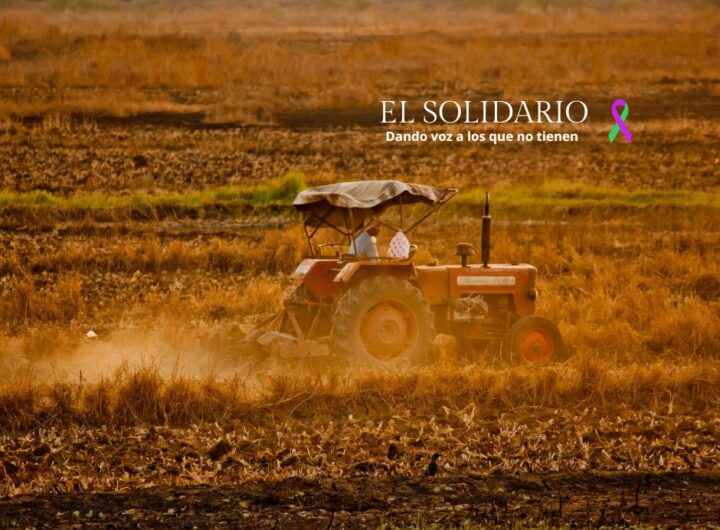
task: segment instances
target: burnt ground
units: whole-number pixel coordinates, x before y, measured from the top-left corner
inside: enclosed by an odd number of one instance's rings
[[[481,525],[510,525],[522,522],[536,524],[586,526],[618,525],[709,526],[720,524],[720,472],[616,473],[588,472],[526,475],[470,475],[451,477],[356,477],[312,480],[289,478],[276,482],[250,482],[224,487],[149,488],[126,493],[89,493],[24,496],[0,500],[0,519],[5,527],[100,528],[134,527],[139,528],[173,527],[182,528],[237,527],[268,528],[344,528],[382,525],[437,524],[444,527],[469,522]]]

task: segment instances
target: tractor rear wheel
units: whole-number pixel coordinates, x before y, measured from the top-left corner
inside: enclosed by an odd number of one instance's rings
[[[429,305],[420,290],[403,278],[384,275],[365,279],[350,288],[337,303],[332,322],[332,338],[335,352],[348,362],[388,368],[409,364],[413,365],[425,363],[431,356],[435,334],[434,316]]]
[[[556,325],[550,320],[544,317],[532,315],[521,318],[513,324],[509,332],[506,350],[511,364],[526,364],[541,365],[566,360],[566,352],[561,335]]]

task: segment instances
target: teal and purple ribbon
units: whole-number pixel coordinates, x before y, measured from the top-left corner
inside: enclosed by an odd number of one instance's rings
[[[612,144],[614,142],[619,132],[622,132],[627,143],[630,143],[632,138],[632,134],[626,126],[625,121],[629,113],[629,105],[624,99],[618,99],[613,102],[611,109],[613,117],[616,123],[608,134],[609,140]],[[618,109],[622,107],[623,108],[622,113],[618,114]]]

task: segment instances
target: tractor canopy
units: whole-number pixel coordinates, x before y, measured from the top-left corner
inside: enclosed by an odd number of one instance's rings
[[[395,180],[369,180],[331,184],[307,189],[298,194],[293,203],[296,209],[302,212],[306,227],[318,227],[326,225],[346,235],[352,235],[372,218],[376,218],[391,206],[401,206],[422,203],[432,207],[431,211],[411,226],[404,229],[407,233],[435,210],[450,200],[458,191],[453,188],[438,188],[426,185],[406,183]]]

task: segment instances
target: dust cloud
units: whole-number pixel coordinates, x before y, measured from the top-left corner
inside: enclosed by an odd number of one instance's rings
[[[242,358],[239,346],[241,338],[230,331],[215,330],[209,331],[188,331],[181,326],[159,325],[152,328],[140,328],[122,329],[107,335],[65,337],[61,340],[47,340],[46,348],[34,344],[31,351],[24,339],[16,338],[6,339],[0,358],[0,377],[24,376],[40,382],[92,382],[105,378],[112,378],[120,371],[151,367],[163,377],[201,378],[208,376],[231,376],[248,370],[249,359]]]

